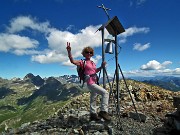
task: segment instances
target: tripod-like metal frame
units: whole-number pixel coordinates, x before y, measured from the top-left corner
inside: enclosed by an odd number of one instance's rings
[[[118,58],[118,50],[117,39],[117,35],[125,31],[123,27],[120,23],[117,17],[118,16],[113,17],[112,19],[108,20],[108,22],[100,27],[98,30],[101,30],[102,36],[102,62],[106,61],[105,60],[104,44],[105,41],[104,36],[104,29],[106,28],[109,33],[113,36],[115,37],[115,42],[114,40],[115,48],[115,56],[116,68],[115,72],[116,76],[116,84],[120,84],[119,83],[119,73]],[[120,89],[119,86],[120,85],[116,85],[117,97],[117,110],[120,111],[119,96],[120,91],[118,90]],[[105,78],[106,80],[105,75],[105,68],[103,68],[103,88],[105,88],[105,80],[106,82]]]
[[[120,72],[125,85],[126,89],[127,90],[129,94],[135,110],[135,111],[138,116],[140,122],[141,120],[141,118],[138,112],[137,111],[135,104],[130,91],[129,89],[126,81],[121,68],[119,63],[118,62],[118,49],[117,38],[117,34],[115,37],[115,57],[116,67],[113,80],[112,84],[110,83],[108,75],[105,66],[103,69],[107,78],[107,79],[109,86],[110,90],[109,97],[111,97],[111,95],[112,95],[114,103],[116,107],[116,112],[118,119],[119,124],[118,122],[117,125],[118,127],[120,124],[120,84],[119,86],[120,81],[119,76],[119,72]],[[116,95],[114,95],[113,90],[114,82],[116,78]]]
[[[120,87],[119,82],[120,84],[119,74],[119,70],[121,74],[125,84],[127,90],[129,94],[133,104],[135,110],[138,115],[140,122],[141,120],[140,115],[138,113],[133,99],[129,89],[128,87],[124,76],[119,63],[118,62],[118,50],[117,35],[126,31],[124,29],[123,27],[116,16],[111,19],[110,18],[107,12],[108,7],[106,9],[102,3],[102,7],[99,8],[103,8],[108,18],[108,22],[100,27],[98,30],[101,30],[102,38],[102,62],[106,61],[105,60],[104,43],[105,42],[104,35],[104,29],[106,28],[109,33],[115,38],[114,42],[115,46],[115,59],[116,67],[114,76],[112,86],[110,83],[107,72],[104,66],[103,71],[103,88],[105,88],[105,79],[107,78],[108,83],[110,88],[110,92],[109,97],[112,95],[114,103],[116,107],[116,111],[118,118],[119,124],[117,122],[117,127],[120,124]],[[116,78],[116,95],[114,95],[113,91],[114,81]],[[106,78],[105,77],[106,74]]]

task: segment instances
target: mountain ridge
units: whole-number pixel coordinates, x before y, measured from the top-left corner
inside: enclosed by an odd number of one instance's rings
[[[162,87],[162,88],[174,91],[180,91],[180,77],[168,76],[156,76],[154,77],[131,77],[131,79],[132,79],[143,82],[148,83],[153,85]]]
[[[80,96],[84,93],[88,93],[89,92],[86,87],[82,89],[78,82],[74,83],[70,82],[71,78],[76,78],[76,76],[50,77],[42,79],[44,80],[43,84],[39,85],[40,84],[35,81],[30,80],[36,76],[30,74],[22,79],[16,78],[9,80],[0,78],[0,86],[3,90],[3,92],[7,90],[7,93],[2,96],[2,99],[0,99],[0,114],[2,114],[0,117],[0,131],[4,131],[6,126],[13,128],[22,127],[20,126],[29,122],[33,124],[33,121],[37,121],[49,118],[51,116],[58,113],[60,108],[65,108],[61,111],[67,112],[67,106],[63,107],[68,104],[77,104],[74,108],[79,108],[80,103],[84,103],[83,104],[82,108],[86,107],[87,109],[89,106],[89,102],[88,104],[89,99],[86,99],[85,102],[81,100],[82,98],[78,99],[81,101],[76,100],[72,102],[72,100],[78,96]],[[161,88],[153,85],[147,84],[137,81],[131,80],[127,80],[127,84],[132,87],[131,92],[134,100],[138,103],[138,102],[142,103],[150,101],[156,102],[155,101],[159,102],[159,100],[168,100],[171,104],[173,97],[177,93],[167,90]],[[128,104],[132,104],[128,93],[122,80],[120,80],[121,90],[121,100],[129,103],[123,103],[124,108]],[[169,104],[166,106],[171,106],[168,102],[163,104]],[[62,77],[65,77],[69,80],[67,81]],[[109,87],[107,83],[107,90],[109,90]],[[8,90],[12,90],[10,93]],[[128,111],[129,108],[125,109]],[[162,109],[158,107],[157,104],[158,109]],[[137,96],[135,99],[135,95]],[[68,109],[70,106],[68,105]],[[135,94],[132,93],[135,92]],[[1,93],[1,88],[0,91]]]

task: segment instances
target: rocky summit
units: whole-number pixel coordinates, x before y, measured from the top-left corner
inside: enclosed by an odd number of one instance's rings
[[[32,135],[83,135],[171,135],[175,135],[180,133],[180,92],[174,92],[163,89],[162,88],[131,80],[127,80],[128,89],[123,81],[120,82],[121,89],[120,96],[120,110],[117,109],[116,94],[116,90],[109,87],[109,86],[113,86],[115,88],[116,84],[106,86],[107,90],[111,93],[110,97],[109,106],[109,112],[112,118],[110,122],[104,121],[102,118],[99,122],[90,121],[89,116],[89,97],[90,93],[84,93],[71,98],[68,102],[47,119],[41,120],[37,120],[33,122],[23,123],[20,127],[16,128],[11,128],[7,126],[5,131],[2,133],[5,135],[23,134]],[[97,96],[97,105],[100,105],[101,97]],[[98,111],[99,111],[99,106],[97,107]]]

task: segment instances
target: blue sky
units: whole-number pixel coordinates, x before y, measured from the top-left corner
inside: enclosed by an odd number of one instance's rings
[[[84,47],[89,46],[93,47],[96,55],[91,59],[99,66],[102,60],[101,53],[101,32],[96,30],[103,24],[107,22],[108,18],[103,10],[97,7],[103,4],[112,10],[108,11],[110,18],[117,16],[126,31],[118,36],[118,44],[121,48],[119,48],[119,63],[124,73],[125,77],[132,76],[148,76],[163,75],[180,76],[180,37],[180,9],[180,0],[1,0],[0,5],[0,77],[9,79],[15,77],[23,78],[28,72],[43,77],[77,74],[76,69],[68,60],[66,49],[66,42],[71,42],[72,52],[74,59],[82,59],[81,51]],[[112,76],[114,74],[115,64],[114,54],[106,54],[104,59],[108,62],[107,67],[108,74]],[[108,33],[105,29],[105,39],[108,35]]]

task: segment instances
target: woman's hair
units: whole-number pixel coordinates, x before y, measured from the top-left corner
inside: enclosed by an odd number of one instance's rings
[[[92,56],[94,56],[94,52],[93,48],[92,48],[88,46],[89,47],[86,47],[83,49],[81,54],[85,57],[86,56],[86,52],[92,52]]]

